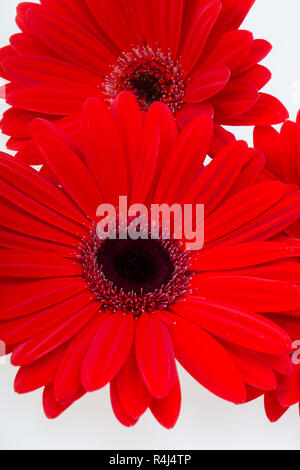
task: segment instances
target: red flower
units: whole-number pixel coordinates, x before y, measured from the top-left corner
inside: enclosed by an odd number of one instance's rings
[[[300,186],[300,112],[296,122],[288,121],[282,125],[280,133],[270,126],[255,127],[254,132],[254,146],[263,151],[266,159],[266,170],[264,176],[265,179],[280,180],[289,184]],[[293,226],[288,228],[290,235],[300,239],[300,219]]]
[[[300,113],[297,118],[297,122],[287,121],[282,126],[280,132],[269,126],[255,128],[254,133],[254,143],[255,147],[260,149],[264,152],[266,159],[266,169],[264,173],[264,179],[275,180],[280,180],[290,184],[300,186]],[[265,407],[267,415],[271,421],[276,421],[287,411],[290,406],[300,402],[300,365],[294,364],[292,375],[288,377],[279,376],[278,390],[267,393],[265,397]],[[295,310],[290,317],[286,317],[273,315],[272,320],[287,331],[293,340],[298,342],[300,338],[300,333],[299,310]],[[295,237],[294,244],[300,247],[300,218],[295,223],[286,229],[289,234]],[[294,282],[298,282],[299,276],[299,265],[295,263],[293,271],[288,267],[288,271],[284,271],[285,276],[293,277]]]
[[[25,393],[44,386],[44,408],[47,416],[53,419],[84,394],[111,383],[111,402],[117,418],[125,425],[133,425],[148,407],[163,426],[172,427],[176,422],[180,407],[180,391],[175,359],[203,386],[225,400],[242,403],[277,386],[275,372],[290,374],[291,341],[286,332],[269,319],[270,311],[286,318],[286,313],[300,308],[300,288],[288,274],[300,252],[300,247],[287,237],[273,238],[300,216],[300,199],[295,189],[280,182],[257,183],[264,164],[261,152],[248,148],[245,142],[234,142],[220,152],[208,166],[203,165],[212,138],[213,122],[209,117],[198,117],[178,136],[175,119],[169,109],[161,103],[152,104],[144,119],[132,94],[123,92],[115,101],[110,112],[102,102],[94,98],[85,103],[82,119],[82,151],[77,148],[74,136],[68,136],[48,121],[36,120],[31,127],[33,141],[57,184],[51,183],[34,170],[5,154],[0,155],[1,233],[1,288],[0,339],[6,343],[13,364],[20,367],[15,383],[16,392]],[[95,235],[96,211],[100,202],[115,203],[119,196],[128,194],[130,202],[205,203],[205,247],[195,257],[175,240],[101,240]]]
[[[109,104],[122,89],[132,91],[137,97],[142,110],[147,110],[153,101],[161,101],[169,106],[182,128],[198,115],[205,114],[215,118],[215,137],[211,147],[212,154],[220,150],[223,144],[232,142],[233,135],[223,129],[220,125],[266,125],[279,123],[288,118],[286,109],[276,98],[258,91],[269,81],[271,75],[268,69],[258,63],[269,53],[271,46],[267,41],[253,38],[251,32],[238,29],[255,0],[41,0],[41,6],[26,1],[18,6],[17,23],[22,32],[12,36],[10,45],[2,49],[0,54],[2,75],[10,81],[6,89],[6,101],[13,107],[6,112],[2,121],[2,132],[11,136],[8,148],[19,149],[29,137],[27,124],[35,117],[44,117],[55,121],[61,117],[80,113],[84,101],[90,97],[104,97]]]
[[[299,309],[289,313],[289,316],[281,316],[274,314],[270,317],[276,324],[285,329],[293,340],[293,346],[294,352],[292,356],[293,365],[291,374],[287,376],[281,375],[278,376],[278,386],[276,390],[270,391],[265,394],[265,410],[268,417],[271,422],[274,422],[280,419],[291,406],[300,403],[300,365],[299,360],[300,356],[299,352],[300,348],[300,332]],[[289,276],[294,276],[294,282],[298,282],[299,276],[299,264],[294,263],[294,273],[290,272]],[[300,247],[300,240],[294,240],[294,245]]]

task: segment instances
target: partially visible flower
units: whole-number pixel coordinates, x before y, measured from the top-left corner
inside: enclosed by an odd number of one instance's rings
[[[300,112],[296,122],[290,121],[286,121],[282,126],[280,132],[270,126],[263,126],[254,128],[254,147],[263,151],[266,159],[266,166],[264,178],[274,180],[279,180],[289,184],[296,185],[300,188]],[[300,219],[293,226],[288,228],[289,233],[296,238],[300,238]]]
[[[282,125],[280,132],[277,132],[272,126],[262,127],[256,127],[254,131],[254,146],[263,151],[266,158],[266,168],[263,175],[263,180],[279,180],[297,186],[299,191],[300,185],[300,114],[299,112],[296,122],[288,121]],[[299,356],[295,350],[295,355],[296,361],[293,365],[293,373],[289,376],[279,376],[278,385],[278,389],[265,395],[265,407],[267,415],[271,421],[277,421],[290,407],[300,402],[300,366],[298,363]],[[298,309],[290,313],[288,317],[275,315],[271,315],[271,319],[287,331],[299,349],[300,331],[300,310]],[[300,267],[298,263],[294,263],[293,267],[282,267],[284,279],[288,278],[298,284],[300,272]],[[295,223],[286,229],[286,232],[293,236],[293,242],[295,246],[300,246],[300,218]]]
[[[172,112],[162,103],[154,103],[144,117],[133,94],[124,92],[115,100],[110,111],[104,103],[94,98],[85,103],[81,124],[80,149],[75,132],[68,135],[48,121],[36,120],[31,125],[33,142],[48,173],[48,179],[15,158],[0,154],[1,227],[0,232],[0,274],[1,286],[0,339],[6,343],[13,364],[20,367],[15,382],[15,391],[23,393],[44,387],[44,409],[48,417],[55,418],[85,393],[97,390],[110,383],[112,407],[121,423],[131,427],[149,407],[161,424],[169,428],[175,425],[180,409],[180,388],[175,359],[202,385],[221,398],[236,403],[242,403],[277,387],[276,373],[288,375],[291,371],[291,339],[284,329],[277,326],[269,317],[275,312],[280,317],[289,318],[289,313],[300,309],[300,287],[293,277],[295,261],[300,255],[300,248],[288,237],[273,239],[297,219],[300,213],[300,198],[294,188],[279,182],[257,183],[265,163],[261,152],[249,148],[245,142],[235,142],[222,150],[209,165],[204,166],[213,131],[213,121],[204,115],[191,122],[179,136]],[[95,235],[96,209],[103,202],[116,205],[120,195],[127,195],[130,203],[200,203],[205,204],[205,244],[202,251],[189,253],[185,240],[101,240]]]
[[[233,140],[233,136],[221,126],[226,125],[266,125],[279,123],[288,118],[287,111],[277,99],[260,91],[272,76],[267,68],[259,64],[272,48],[267,41],[253,38],[252,33],[239,28],[255,0],[41,0],[41,5],[29,2],[21,3],[18,8],[17,23],[22,32],[11,36],[10,45],[0,49],[0,74],[10,82],[5,88],[7,103],[13,107],[4,114],[1,126],[4,133],[11,136],[7,148],[17,150],[29,139],[28,124],[34,117],[42,117],[56,121],[62,117],[80,113],[84,101],[90,97],[103,97],[109,105],[119,92],[126,90],[135,94],[142,110],[146,111],[155,100],[166,104],[175,116],[180,127],[184,127],[195,117],[204,114],[214,118],[215,132],[210,151],[214,154]]]

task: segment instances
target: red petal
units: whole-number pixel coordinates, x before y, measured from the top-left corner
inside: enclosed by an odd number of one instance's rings
[[[265,126],[263,127],[255,127],[254,132],[253,138],[255,147],[263,151],[266,158],[266,165],[269,170],[283,180],[284,177],[283,172],[283,166],[281,161],[280,148],[280,135],[274,128]]]
[[[172,310],[189,321],[217,336],[224,339],[229,342],[257,351],[269,354],[281,354],[290,352],[291,343],[290,339],[286,333],[274,323],[255,313],[245,307],[244,309],[237,307],[238,302],[232,302],[231,305],[226,304],[228,298],[220,298],[215,294],[216,300],[204,300],[200,297],[190,297],[188,301],[179,303],[172,306]],[[217,283],[215,288],[219,288]]]
[[[212,158],[218,154],[225,147],[236,141],[235,136],[230,132],[226,130],[221,126],[218,124],[214,123],[214,131],[210,149],[209,154]]]
[[[260,150],[250,148],[248,151],[248,158],[244,166],[241,171],[238,179],[231,189],[231,190],[228,196],[234,194],[247,188],[257,183],[260,177],[265,166],[265,158],[263,154]]]
[[[170,329],[177,359],[181,364],[195,379],[209,390],[224,399],[236,403],[243,403],[246,399],[246,389],[241,377],[236,367],[229,354],[215,339],[200,328],[185,320],[176,317],[176,325]]]
[[[152,398],[141,376],[136,359],[135,352],[133,348],[124,366],[118,376],[116,377],[115,382],[117,388],[120,401],[126,411],[132,418],[137,419],[145,412],[149,405]]]
[[[199,103],[206,100],[211,97],[215,95],[219,92],[225,87],[229,80],[230,76],[230,68],[223,66],[218,66],[220,67],[215,67],[208,71],[207,71],[200,75],[197,73],[192,77],[190,79],[187,86],[185,96],[185,102],[190,103]]]
[[[295,310],[300,308],[300,287],[294,284],[287,282],[257,278],[247,277],[249,276],[219,275],[204,279],[203,277],[193,281],[194,285],[198,285],[202,295],[222,301],[248,309],[263,313],[280,312]]]
[[[136,340],[135,344],[136,356],[140,371],[147,386],[151,394],[157,398],[163,398],[168,395],[174,386],[177,375],[174,353],[171,339],[166,326],[161,321],[157,319],[155,315],[143,314],[138,321],[136,335]]]
[[[54,419],[61,415],[70,405],[64,405],[60,403],[56,400],[54,394],[53,387],[54,386],[50,385],[45,387],[43,395],[43,405],[45,414],[48,419]]]
[[[272,49],[272,45],[268,41],[261,39],[255,39],[252,44],[250,49],[247,55],[243,59],[239,67],[235,70],[235,74],[237,75],[246,71],[252,68],[266,57]]]
[[[233,271],[232,274],[243,275],[247,275],[256,277],[260,277],[265,279],[278,280],[298,284],[299,280],[300,270],[300,266],[299,261],[295,262],[291,260],[279,260],[270,264],[247,268],[246,270],[240,271]]]
[[[78,262],[77,262],[53,255],[54,254],[49,255],[47,252],[43,253],[30,253],[22,251],[10,250],[6,250],[1,253],[0,277],[19,278],[27,279],[32,278],[37,280],[38,278],[65,277],[78,276],[82,274],[82,269]]]
[[[228,119],[230,119],[242,114],[252,108],[259,98],[259,94],[257,88],[251,81],[239,79],[231,79],[227,85],[217,96],[213,98],[211,102],[214,108],[216,122],[223,123]]]
[[[182,109],[178,112],[176,116],[179,127],[183,129],[188,125],[196,118],[203,115],[208,116],[213,120],[214,114],[213,106],[209,103],[203,102],[199,103],[185,104]]]
[[[266,394],[264,403],[265,405],[265,411],[268,418],[271,422],[275,422],[279,420],[286,412],[288,409],[281,406],[278,401],[277,396],[277,391],[273,391]]]
[[[82,362],[89,347],[94,337],[98,330],[107,318],[108,314],[102,314],[94,319],[70,342],[67,350],[63,356],[56,374],[54,385],[54,391],[56,399],[63,403],[72,403],[84,390],[81,381],[81,372]]]
[[[86,71],[82,68],[73,65],[66,62],[50,58],[18,56],[6,59],[3,63],[3,66],[9,76],[11,81],[32,82],[70,82],[70,86],[78,84],[89,84],[96,87],[99,83],[99,79],[93,74]]]
[[[44,114],[26,111],[15,108],[11,108],[3,113],[1,124],[1,129],[4,134],[24,139],[25,138],[29,138],[30,135],[29,130],[29,123],[35,118],[40,118],[57,120],[59,116],[50,116]],[[34,163],[39,164],[41,161],[33,162]],[[31,154],[33,153],[30,145]]]
[[[80,159],[64,142],[54,131],[50,130],[46,122],[39,120],[35,120],[32,125],[32,131],[34,143],[43,156],[45,160],[64,188],[78,205],[88,216],[94,220],[96,219],[96,211],[98,206],[102,200],[100,193],[92,176],[87,168]]]
[[[253,401],[264,394],[264,391],[260,389],[258,389],[247,384],[246,386],[247,392],[247,398],[246,403],[252,402]]]
[[[300,125],[290,121],[286,121],[282,126],[280,133],[280,145],[279,149],[280,155],[280,161],[283,168],[284,178],[288,183],[295,184],[299,185],[300,181],[300,164],[299,166],[300,158]]]
[[[129,181],[129,184],[132,185],[139,153],[141,143],[142,127],[142,114],[136,99],[133,93],[121,92],[113,102],[111,108],[111,112],[118,126],[118,129],[122,139],[127,160]],[[149,119],[150,110],[147,115],[146,119]],[[129,115],[131,119],[127,119]]]
[[[273,261],[298,256],[300,256],[300,247],[295,247],[289,243],[269,242],[258,242],[246,243],[230,246],[218,246],[210,250],[204,251],[197,254],[197,259],[192,262],[191,269],[200,272],[211,271],[228,270],[253,266],[260,265]]]
[[[20,193],[24,193],[30,200],[38,202],[44,206],[53,210],[52,218],[54,217],[56,212],[64,216],[65,218],[65,224],[67,224],[67,218],[77,222],[77,229],[75,229],[76,234],[81,232],[81,237],[84,236],[85,231],[79,231],[81,226],[87,225],[86,219],[80,212],[74,203],[56,187],[40,176],[40,174],[28,166],[21,163],[7,155],[0,153],[0,166],[2,173],[2,181],[5,180],[12,186],[16,187]],[[74,227],[71,232],[74,233]],[[56,224],[58,220],[56,217]]]
[[[277,386],[277,380],[275,375],[271,368],[264,362],[264,357],[258,354],[239,348],[235,347],[231,347],[231,353],[235,363],[237,366],[245,382],[250,385],[257,388],[264,390],[275,390]]]
[[[299,364],[293,368],[293,373],[287,377],[283,377],[279,385],[277,393],[278,400],[281,406],[285,407],[292,406],[300,401],[300,368]]]
[[[128,175],[125,152],[120,137],[117,127],[111,114],[104,102],[96,99],[89,99],[84,107],[82,122],[84,145],[88,165],[100,189],[105,203],[117,204],[119,195],[128,195]],[[132,119],[128,115],[126,119]]]
[[[22,394],[26,393],[31,392],[40,388],[53,382],[57,368],[63,356],[66,347],[63,344],[63,346],[55,350],[44,357],[26,366],[20,368],[16,376],[14,383],[14,388],[15,392]]]
[[[100,75],[107,70],[107,65],[114,62],[113,56],[97,38],[87,30],[81,26],[59,16],[44,8],[36,6],[28,10],[26,17],[30,26],[35,34],[40,38],[40,40],[61,57],[90,71]],[[60,46],[64,43],[64,47]]]
[[[84,103],[88,98],[93,97],[103,98],[103,92],[98,88],[87,84],[72,84],[72,86],[66,82],[56,83],[52,81],[51,83],[39,84],[27,84],[15,86],[6,85],[6,100],[8,104],[24,110],[62,116],[75,114],[80,112]]]
[[[124,11],[126,12],[128,21],[131,25],[131,29],[136,32],[138,43],[145,43],[154,49],[157,47],[157,42],[160,37],[159,30],[160,24],[157,19],[160,17],[160,8],[161,2],[151,2],[143,0],[133,0],[129,2],[125,0],[121,0],[124,5]]]
[[[280,374],[288,376],[290,376],[292,372],[293,368],[293,363],[292,365],[290,354],[286,354],[284,355],[272,355],[264,356],[264,358],[267,364],[269,364],[272,369]]]
[[[180,41],[181,32],[182,24],[182,20],[184,5],[184,0],[163,0],[159,2],[160,6],[160,47],[165,51],[171,50],[174,57],[176,57]]]
[[[156,399],[153,399],[150,406],[151,411],[154,416],[161,425],[168,429],[172,429],[176,424],[179,416],[181,405],[181,393],[179,380],[178,380],[170,394],[166,397],[160,400]]]
[[[63,244],[73,248],[73,250],[78,247],[78,238],[71,233],[68,229],[64,232],[64,225],[68,225],[66,219],[59,217],[54,213],[53,217],[60,221],[59,225],[63,225],[62,229],[55,227],[48,222],[51,212],[38,203],[23,196],[10,185],[5,183],[2,179],[0,183],[0,190],[1,194],[0,203],[0,210],[2,218],[2,226],[9,229],[14,232],[17,231],[23,235],[28,235],[32,237],[54,242],[55,245]],[[4,194],[13,201],[5,200]],[[39,215],[40,215],[47,221],[39,220]],[[18,222],[16,225],[16,219]],[[24,204],[25,199],[26,203]]]
[[[257,184],[238,193],[232,196],[219,207],[206,221],[205,234],[206,242],[215,239],[223,238],[222,242],[224,242],[224,236],[227,235],[230,240],[236,239],[238,233],[245,236],[245,241],[252,241],[253,234],[245,228],[251,225],[252,229],[261,231],[268,230],[267,221],[276,228],[276,219],[271,220],[268,216],[273,210],[279,215],[280,211],[279,204],[286,191],[286,186],[279,182],[266,182]]]
[[[206,217],[218,206],[228,193],[237,179],[248,154],[248,147],[246,143],[247,142],[239,141],[226,146],[213,160],[210,164],[206,166],[199,177],[187,192],[184,200],[205,204],[205,213]]]
[[[242,115],[235,118],[227,119],[222,123],[229,125],[255,125],[262,126],[274,124],[278,124],[284,121],[289,117],[288,113],[286,109],[280,101],[276,98],[270,95],[264,93],[260,93],[259,101],[248,111]]]
[[[234,30],[239,28],[256,0],[222,0],[222,8],[220,16],[214,29],[212,36],[214,37],[228,31]]]
[[[24,32],[15,34],[10,37],[10,42],[13,48],[18,53],[23,55],[34,56],[47,57],[52,58],[56,58],[56,54],[39,40],[39,38],[30,32]],[[36,7],[36,5],[33,6]]]
[[[113,380],[110,384],[110,397],[113,410],[116,417],[119,421],[122,424],[127,427],[129,427],[133,426],[137,423],[138,419],[134,419],[130,416],[128,414],[124,409],[120,400],[118,392],[117,387],[114,381]]]
[[[11,46],[6,46],[1,48],[0,49],[0,76],[5,79],[9,81],[9,77],[3,67],[3,61],[8,58],[13,57],[17,54]]]
[[[18,318],[17,319],[0,323],[0,336],[6,343],[13,344],[19,343],[28,339],[47,330],[57,328],[63,323],[74,316],[79,311],[87,306],[91,302],[90,295],[85,291],[81,292],[81,293],[74,295],[66,300],[59,302],[53,306],[27,316]]]
[[[87,5],[90,10],[93,17],[96,21],[101,31],[103,31],[111,43],[110,50],[112,46],[116,47],[120,50],[125,51],[131,49],[132,44],[136,43],[135,37],[126,20],[125,15],[119,2],[108,2],[105,0],[99,0],[96,2],[93,0],[86,0]]]
[[[59,326],[41,333],[20,344],[14,349],[11,361],[13,365],[26,365],[38,359],[59,346],[65,343],[79,332],[91,319],[95,314],[99,307],[95,301],[77,313]]]
[[[28,283],[24,283],[11,286],[1,290],[1,306],[0,321],[24,316],[51,306],[69,298],[72,296],[77,294],[86,288],[86,283],[80,278],[69,279],[67,278],[58,278]]]
[[[135,329],[135,321],[132,315],[125,315],[121,313],[115,313],[110,316],[101,327],[95,336],[87,352],[82,365],[82,383],[86,391],[94,391],[103,387],[115,377],[127,360],[132,345]]]
[[[41,0],[40,2],[43,7],[57,14],[62,17],[67,18],[76,23],[84,27],[91,32],[102,39],[104,36],[101,32],[99,28],[95,23],[90,11],[89,10],[85,0],[76,0],[76,3],[72,0]]]
[[[201,2],[196,4],[193,14],[188,16],[188,21],[183,25],[184,29],[187,33],[179,54],[181,58],[180,61],[187,76],[196,64],[200,57],[204,48],[209,35],[217,19],[221,9],[221,4],[219,0],[207,0],[205,3]]]
[[[9,248],[27,250],[36,250],[45,251],[45,250],[49,253],[54,253],[56,256],[59,255],[72,258],[74,255],[74,249],[70,246],[65,246],[61,244],[49,242],[45,240],[40,239],[31,237],[24,234],[21,234],[5,228],[1,226],[0,235],[0,243],[2,247]]]
[[[168,107],[162,103],[158,102],[154,102],[150,107],[148,112],[145,116],[144,123],[144,133],[148,129],[152,128],[159,125],[160,131],[160,142],[158,160],[157,171],[157,175],[160,176],[161,169],[165,162],[166,157],[173,147],[178,134],[177,124],[175,119],[172,113]]]
[[[270,71],[265,67],[261,65],[258,64],[246,71],[240,74],[239,73],[239,78],[245,80],[252,82],[257,88],[259,90],[265,86],[270,80],[272,75]]]
[[[153,184],[155,181],[155,175],[157,170],[160,142],[160,128],[157,123],[157,126],[145,129],[143,137],[143,144],[139,155],[139,159],[136,166],[135,176],[133,184],[132,194],[130,199],[132,203],[144,204],[152,194],[151,189],[153,192]]]
[[[239,67],[243,60],[247,55],[253,43],[253,35],[249,31],[239,30],[234,30],[224,34],[212,48],[210,48],[207,56],[203,65],[202,64],[203,69],[213,65],[225,65],[229,67],[233,73]]]
[[[179,136],[174,145],[172,150],[166,159],[161,173],[155,197],[154,200],[160,203],[162,201],[170,203],[174,202],[178,203],[185,197],[186,187],[189,187],[195,180],[203,168],[203,163],[207,155],[211,140],[213,129],[213,122],[208,116],[201,116],[194,120]],[[172,181],[170,181],[170,174],[173,174]],[[203,136],[199,143],[199,135]],[[193,172],[191,174],[191,168],[193,168]]]
[[[36,8],[36,4],[35,4],[31,2],[21,2],[17,7],[17,11],[16,22],[19,27],[21,30],[29,33],[31,32],[30,25],[29,25],[26,17],[27,13],[30,8]]]

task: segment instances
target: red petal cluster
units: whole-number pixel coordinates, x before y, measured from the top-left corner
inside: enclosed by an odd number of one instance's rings
[[[282,126],[280,132],[270,126],[256,127],[254,131],[254,145],[263,151],[266,158],[266,167],[262,176],[262,180],[283,181],[299,189],[300,185],[300,112],[296,122],[286,121]],[[293,356],[293,371],[291,375],[287,377],[279,376],[278,390],[268,393],[265,397],[265,406],[267,415],[271,421],[276,421],[287,411],[290,406],[300,402],[300,376],[299,353],[300,325],[299,318],[300,312],[298,309],[293,312],[291,318],[282,318],[275,314],[271,318],[287,332],[295,343],[295,350]],[[285,230],[295,244],[300,245],[300,218],[297,221]],[[296,283],[299,278],[299,268],[298,263],[294,263],[294,267],[290,272],[287,266],[283,269],[285,278],[292,275]]]

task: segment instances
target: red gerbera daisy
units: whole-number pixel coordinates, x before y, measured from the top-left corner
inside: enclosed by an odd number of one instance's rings
[[[224,143],[232,142],[232,135],[223,129],[220,125],[266,125],[280,123],[288,117],[286,109],[276,98],[258,91],[269,81],[271,75],[268,69],[258,63],[269,53],[271,46],[267,41],[253,38],[251,32],[238,29],[255,0],[41,0],[41,5],[25,2],[18,7],[17,23],[22,32],[12,36],[10,45],[1,49],[0,60],[2,76],[11,82],[6,87],[6,101],[13,107],[5,113],[2,122],[2,132],[11,136],[7,147],[16,150],[28,139],[28,123],[35,117],[46,117],[54,120],[80,112],[84,101],[90,97],[103,97],[109,105],[120,91],[129,90],[135,94],[142,110],[146,111],[155,100],[167,104],[177,119],[179,126],[183,127],[198,115],[205,114],[215,118],[215,136],[211,150],[214,154]]]
[[[85,103],[82,119],[82,150],[76,150],[74,140],[45,120],[35,120],[31,127],[33,141],[41,157],[57,180],[57,185],[43,178],[39,173],[7,155],[0,154],[1,227],[0,232],[1,260],[1,288],[0,339],[6,343],[13,364],[20,367],[15,383],[16,392],[25,393],[44,386],[44,408],[47,416],[53,419],[85,393],[97,390],[110,382],[112,406],[117,417],[124,425],[133,425],[148,407],[163,426],[172,427],[176,422],[180,407],[180,390],[175,359],[201,384],[220,397],[235,403],[242,403],[277,387],[275,372],[290,374],[291,341],[287,333],[268,318],[271,311],[280,315],[300,308],[300,286],[293,280],[283,278],[281,265],[293,266],[300,253],[300,247],[287,237],[271,241],[300,215],[300,199],[295,189],[280,182],[256,183],[264,164],[262,153],[248,148],[245,142],[234,142],[221,151],[209,165],[203,166],[212,137],[213,121],[204,115],[194,121],[178,136],[175,118],[165,104],[153,103],[144,119],[133,94],[124,92],[116,99],[110,112],[104,103],[94,98]],[[97,206],[103,202],[116,204],[119,196],[127,194],[131,202],[152,203],[205,203],[205,245],[195,258],[186,248],[185,241],[165,240],[99,240],[95,231]]]
[[[264,177],[273,180],[277,179],[285,182],[289,184],[294,184],[300,187],[300,112],[296,122],[286,121],[282,126],[280,132],[270,126],[263,126],[254,128],[254,146],[262,150],[266,158],[266,169]],[[300,221],[297,221],[293,226],[288,229],[290,234],[295,237],[300,238]]]
[[[290,184],[300,186],[300,115],[298,113],[297,122],[288,121],[282,125],[280,132],[277,132],[272,126],[260,127],[256,127],[254,131],[254,145],[265,153],[266,161],[266,168],[264,172],[263,178],[271,180],[280,180]],[[290,406],[300,402],[300,365],[294,364],[292,376],[286,377],[280,377],[277,391],[266,394],[265,399],[265,407],[267,415],[271,421],[276,421],[287,411]],[[300,311],[296,310],[289,318],[281,316],[273,315],[272,319],[287,331],[292,339],[296,342],[296,346],[299,350],[300,328],[300,323],[299,319]],[[300,246],[300,220],[298,219],[294,224],[285,230],[294,237],[294,244]],[[287,270],[283,269],[285,278],[293,278],[297,283],[299,278],[299,267],[296,263],[292,271],[287,265]]]
[[[274,314],[269,318],[282,328],[284,328],[292,339],[294,352],[292,356],[292,373],[286,376],[279,374],[277,378],[278,380],[278,385],[276,390],[270,391],[265,394],[265,410],[268,417],[271,422],[274,422],[280,419],[290,407],[296,404],[300,404],[300,364],[299,360],[300,356],[299,352],[300,348],[300,323],[299,319],[300,311],[298,308],[287,316]],[[290,266],[290,270],[288,266],[281,268],[286,269],[284,276],[286,278],[294,278],[295,282],[298,282],[299,278],[299,264],[294,264],[294,267]],[[294,246],[300,246],[300,240],[294,239]]]

